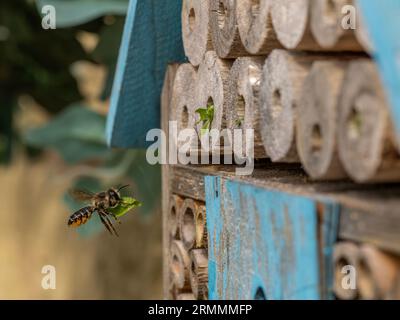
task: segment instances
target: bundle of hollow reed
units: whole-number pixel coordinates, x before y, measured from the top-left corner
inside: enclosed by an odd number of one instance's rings
[[[170,298],[186,300],[189,299],[207,299],[208,295],[208,250],[206,223],[206,212],[204,203],[188,198],[185,199],[177,195],[172,195],[170,199],[170,211],[168,220],[168,224],[170,236],[169,249],[169,286]]]

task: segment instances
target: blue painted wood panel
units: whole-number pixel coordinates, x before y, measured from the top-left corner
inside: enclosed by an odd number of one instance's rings
[[[330,230],[319,229],[317,204],[314,200],[275,191],[271,191],[216,177],[205,177],[207,224],[209,236],[209,299],[216,299],[319,299],[326,296],[322,291],[323,283],[331,280],[321,281],[320,259],[321,255],[320,237],[322,232],[324,239],[322,249],[324,259],[329,259],[331,254],[330,249],[336,240],[335,225],[327,216],[326,223],[320,224]],[[337,222],[336,205],[327,205],[328,210],[332,209],[332,219]]]
[[[133,148],[147,147],[145,139],[148,130],[160,127],[160,94],[167,64],[171,62],[179,62],[185,60],[181,34],[181,14],[182,0],[163,1],[157,0],[130,0],[129,7],[124,30],[113,87],[107,124],[107,141],[112,147]]]
[[[391,105],[391,110],[396,130],[397,141],[400,142],[400,0],[359,0],[361,10],[372,41],[375,48],[375,57],[380,69],[383,80]]]

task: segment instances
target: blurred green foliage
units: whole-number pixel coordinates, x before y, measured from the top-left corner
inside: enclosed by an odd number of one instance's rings
[[[104,15],[110,14],[123,15],[127,12],[129,1],[127,0],[38,0],[37,4],[39,12],[44,5],[52,5],[56,9],[57,15],[57,26],[62,28],[79,25],[87,22]]]
[[[109,157],[111,152],[106,146],[104,131],[106,119],[103,116],[85,107],[77,105],[72,105],[61,113],[52,121],[40,128],[30,130],[26,136],[26,141],[29,145],[40,148],[50,148],[57,151],[68,164],[76,164],[82,161],[99,158]]]
[[[160,167],[148,165],[145,156],[145,150],[112,150],[107,147],[105,139],[105,128],[106,118],[85,106],[79,93],[76,80],[69,71],[72,64],[77,61],[85,60],[106,66],[108,71],[101,98],[105,100],[110,97],[112,85],[124,23],[129,0],[36,0],[14,0],[0,2],[0,100],[2,104],[0,108],[0,160],[10,160],[11,142],[20,141],[31,148],[46,150],[50,149],[58,153],[69,166],[73,183],[71,187],[85,189],[96,192],[122,184],[130,184],[132,189],[123,191],[144,204],[138,210],[143,213],[151,213],[159,205],[160,185]],[[18,98],[22,94],[27,94],[31,96],[54,117],[42,127],[30,130],[22,137],[17,137],[12,125]],[[43,30],[41,24],[41,7],[47,4],[55,5],[56,9],[57,30]],[[85,31],[98,34],[99,40],[96,47],[90,54],[85,51],[76,37],[79,31]],[[96,215],[87,223],[77,231],[85,236],[104,229]],[[82,204],[75,202],[66,192],[64,200],[71,212],[81,208]],[[6,39],[1,39],[1,30],[9,30]],[[103,18],[115,14],[111,19]]]

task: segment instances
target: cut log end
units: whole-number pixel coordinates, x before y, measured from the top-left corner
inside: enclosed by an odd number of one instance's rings
[[[208,295],[208,259],[207,250],[203,249],[193,249],[190,253],[191,260],[190,277],[191,286],[193,291],[194,297],[197,299],[202,299]]]
[[[212,124],[210,129],[217,129],[220,133],[224,129],[226,129],[226,120],[225,111],[227,100],[228,82],[230,69],[233,61],[220,59],[214,51],[210,51],[206,53],[205,58],[199,67],[198,74],[198,81],[196,99],[196,106],[199,108],[205,108],[211,103],[214,107],[214,112]],[[200,120],[199,114],[196,114],[197,130],[200,134],[202,127],[202,123],[198,121]],[[220,148],[219,143],[212,145],[210,144],[212,152],[219,152]]]
[[[180,229],[179,227],[180,235],[184,248],[188,251],[195,246],[196,234],[196,223],[195,225],[196,217],[196,213],[198,210],[198,204],[194,200],[190,199],[185,199],[181,208],[179,223]]]
[[[190,267],[191,261],[189,256],[183,245],[182,241],[175,240],[171,242],[171,246],[170,250],[171,254],[170,265],[172,286],[175,286],[179,292],[185,292],[190,290]]]
[[[179,66],[174,83],[171,104],[171,120],[177,121],[178,135],[183,130],[188,128],[193,130],[195,127],[195,93],[197,73],[194,67],[188,63],[186,63]],[[192,137],[193,140],[196,137]],[[183,143],[179,143],[180,146]]]
[[[336,62],[321,61],[314,63],[312,68],[304,83],[302,96],[298,105],[297,116],[297,128],[296,132],[297,144],[297,149],[302,163],[306,171],[312,178],[328,180],[345,178],[346,174],[339,161],[337,145],[337,123],[338,105],[346,66],[344,63]]]
[[[245,55],[246,51],[241,42],[239,32],[237,27],[236,12],[236,8],[237,0],[232,1],[228,0],[211,0],[210,7],[210,15],[211,33],[214,49],[219,57],[224,58],[234,58]]]
[[[273,162],[299,162],[295,142],[295,111],[301,92],[303,82],[311,66],[312,60],[306,62],[301,60],[305,57],[292,54],[283,50],[274,50],[266,61],[263,70],[260,93],[261,135],[266,152]]]
[[[242,143],[233,150],[243,151],[247,149],[247,135],[246,130],[252,129],[254,137],[251,142],[254,143],[254,158],[266,158],[267,156],[262,141],[260,131],[259,92],[262,70],[263,57],[257,58],[243,57],[236,60],[231,69],[229,80],[228,89],[227,105],[231,107],[227,111],[227,127],[231,130],[242,130],[242,138],[239,142],[235,140],[235,143]]]
[[[279,0],[272,3],[271,15],[274,28],[278,39],[283,46],[288,49],[307,50],[320,50],[321,48],[314,39],[309,28],[310,14],[310,10],[311,4],[310,0]]]
[[[348,242],[340,242],[335,246],[333,258],[334,260],[334,293],[338,299],[347,300],[353,300],[357,298],[358,294],[357,287],[356,287],[344,286],[344,276],[349,273],[350,269],[348,268],[356,268],[358,263],[359,255],[359,248],[355,244]]]
[[[339,110],[339,154],[342,162],[348,174],[357,182],[373,182],[398,180],[400,175],[398,155],[393,145],[393,132],[389,117],[388,105],[385,99],[378,72],[373,62],[367,59],[362,59],[351,63],[346,73]]]
[[[351,4],[349,0],[319,0],[313,2],[311,16],[311,29],[314,36],[319,45],[323,48],[338,51],[363,51],[363,50],[355,36],[354,30],[349,27],[347,28],[343,27],[344,20],[344,16],[343,12],[344,6]]]
[[[209,18],[209,1],[183,0],[182,15],[182,35],[184,48],[186,55],[191,63],[195,66],[199,65],[203,59],[205,54],[208,50],[212,50],[212,45]]]
[[[241,0],[237,2],[237,19],[240,36],[244,46],[248,52],[255,55],[266,54],[270,53],[273,49],[282,47],[281,46],[276,37],[276,35],[272,26],[272,22],[270,16],[271,4],[271,0]]]
[[[174,195],[170,197],[170,202],[169,213],[168,222],[170,237],[172,239],[178,239],[179,237],[179,230],[178,226],[179,214],[183,201],[183,200],[180,196]]]

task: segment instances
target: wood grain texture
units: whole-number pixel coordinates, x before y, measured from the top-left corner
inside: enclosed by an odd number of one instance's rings
[[[171,286],[169,274],[170,258],[169,253],[170,243],[170,239],[168,230],[169,226],[168,220],[169,212],[170,191],[169,168],[168,164],[162,166],[161,182],[163,191],[161,196],[162,208],[163,230],[163,291],[164,299],[170,295],[170,288]],[[169,132],[168,128],[168,124],[170,117],[170,105],[172,97],[173,88],[176,72],[178,68],[178,64],[170,64],[166,70],[163,87],[161,95],[161,112],[160,110],[161,118],[161,127],[168,136]],[[165,141],[166,145],[166,150],[168,150],[168,141]]]
[[[305,170],[314,179],[330,180],[343,179],[346,175],[339,158],[337,144],[337,125],[339,101],[346,67],[346,62],[320,61],[314,62],[309,74],[304,81],[302,94],[297,107],[296,128],[297,150]]]
[[[187,252],[195,246],[196,236],[196,213],[198,212],[200,204],[190,198],[186,198],[183,203],[180,211],[179,218],[179,229],[180,237],[182,240],[183,246]]]
[[[219,57],[224,58],[236,58],[245,55],[246,51],[241,41],[237,25],[236,10],[237,3],[241,1],[233,0],[211,0],[210,5],[210,19],[212,40],[214,49]]]
[[[322,47],[318,45],[312,34],[310,26],[311,6],[313,2],[312,0],[281,0],[272,2],[271,14],[273,26],[279,41],[286,49],[296,50],[323,51]]]
[[[195,246],[197,248],[207,248],[208,246],[208,234],[206,224],[206,210],[205,205],[201,204],[203,205],[199,205],[195,214],[196,237]]]
[[[180,196],[176,195],[171,195],[170,200],[169,207],[169,211],[167,220],[167,224],[169,233],[169,236],[171,239],[180,240],[179,229],[178,225],[179,215],[182,209],[182,205],[184,200]]]
[[[353,0],[319,0],[313,2],[311,9],[311,30],[316,40],[321,47],[334,51],[363,51],[362,47],[357,40],[353,29],[345,29],[342,24],[343,20],[345,16],[342,11],[344,6],[353,4]]]
[[[400,227],[399,208],[398,192],[394,191],[392,187],[387,187],[386,192],[380,193],[372,190],[351,195],[349,194],[352,200],[342,206],[340,222],[339,235],[342,239],[350,240],[367,243],[396,254],[400,254],[400,236],[398,232]]]
[[[191,292],[190,280],[189,275],[191,265],[191,261],[189,255],[185,249],[182,241],[175,240],[171,242],[170,250],[171,255],[170,278],[173,284],[177,289],[179,293],[187,293]]]
[[[204,60],[199,67],[198,72],[198,77],[196,93],[196,105],[200,108],[206,108],[209,103],[213,104],[214,108],[214,117],[210,129],[216,129],[220,131],[226,128],[226,120],[227,98],[229,74],[233,61],[220,59],[214,51],[210,51],[206,53]],[[220,141],[213,145],[211,141],[210,144],[211,152],[218,153],[220,152]],[[199,133],[201,130],[201,123],[198,123],[197,130]],[[200,119],[198,113],[196,116],[196,122]]]
[[[210,18],[210,1],[183,0],[182,13],[182,36],[185,53],[192,65],[198,66],[202,61],[206,52],[212,49]]]
[[[177,125],[178,134],[182,132],[185,129],[195,129],[195,111],[196,107],[195,94],[197,75],[196,69],[189,63],[181,64],[177,71],[174,83],[171,104],[171,112],[170,119],[178,122]],[[178,141],[177,143],[179,148],[183,145],[184,141]],[[193,133],[192,140],[196,139],[196,135]]]
[[[206,249],[194,249],[190,251],[191,264],[190,273],[190,278],[191,286],[193,293],[195,300],[203,299],[203,297],[208,297],[208,254]]]
[[[172,166],[170,175],[172,192],[205,202],[205,195],[204,176],[218,176],[244,184],[260,188],[311,198],[317,202],[321,201],[325,203],[326,199],[335,204],[340,205],[340,213],[339,236],[343,239],[369,243],[388,251],[400,254],[400,235],[398,231],[400,227],[400,188],[394,185],[355,184],[349,181],[324,182],[314,181],[307,177],[305,173],[296,166],[288,165],[276,165],[272,168],[270,164],[259,164],[252,176],[236,176],[234,166]]]
[[[267,157],[261,137],[260,129],[259,92],[262,73],[262,65],[265,59],[261,57],[242,57],[235,60],[230,72],[228,88],[226,118],[227,116],[227,127],[232,130],[242,130],[242,138],[241,140],[242,146],[246,148],[246,130],[250,129],[254,130],[254,158],[258,159]]]
[[[284,50],[274,50],[267,59],[264,66],[261,83],[260,96],[261,134],[264,146],[267,154],[273,162],[298,162],[299,160],[296,148],[295,126],[296,120],[296,112],[295,110],[300,98],[303,83],[312,65],[313,58],[308,55],[290,53]]]
[[[340,103],[338,132],[339,154],[343,165],[349,175],[357,182],[390,181],[398,181],[400,177],[400,168],[399,155],[396,149],[395,137],[392,124],[389,117],[389,109],[377,69],[372,61],[365,59],[350,63],[345,78]]]
[[[248,53],[255,55],[269,54],[273,49],[280,48],[281,46],[275,34],[270,16],[272,0],[240,0],[237,4],[237,21],[240,35],[242,42]]]

